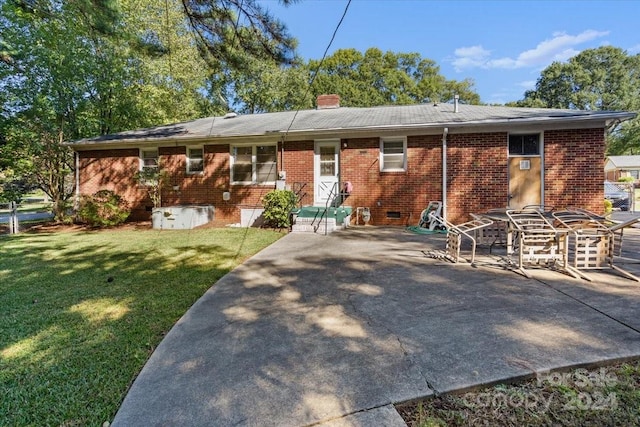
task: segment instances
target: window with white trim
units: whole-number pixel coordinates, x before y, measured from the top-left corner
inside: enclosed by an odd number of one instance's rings
[[[147,170],[157,170],[159,163],[159,157],[157,149],[140,149],[140,171]]]
[[[202,147],[188,147],[187,150],[186,171],[190,174],[199,174],[203,173],[204,169],[204,151]]]
[[[231,146],[231,181],[235,184],[274,184],[277,178],[277,148],[276,144],[266,144],[262,145],[253,145]]]
[[[394,138],[381,138],[380,143],[380,171],[406,171],[407,153],[407,141],[405,137],[396,137]]]

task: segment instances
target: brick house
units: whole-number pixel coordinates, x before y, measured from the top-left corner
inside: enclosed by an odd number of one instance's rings
[[[170,182],[163,192],[163,205],[210,204],[214,206],[216,219],[224,223],[239,223],[243,212],[261,207],[261,198],[277,186],[290,188],[299,193],[303,205],[325,206],[333,190],[351,189],[342,202],[352,207],[369,207],[374,225],[404,225],[417,223],[421,212],[431,200],[442,200],[446,217],[453,222],[467,220],[469,213],[507,206],[515,208],[530,204],[541,204],[558,207],[579,206],[598,212],[603,212],[603,197],[605,130],[610,124],[635,117],[635,113],[499,107],[450,104],[430,104],[360,108],[340,107],[337,95],[318,96],[318,109],[312,110],[202,118],[194,121],[85,139],[69,143],[76,152],[78,195],[109,189],[125,197],[133,207],[132,218],[150,218],[151,203],[133,175],[142,167],[162,167],[170,175]]]
[[[640,155],[626,155],[624,156],[610,156],[606,158],[604,167],[605,177],[608,181],[617,181],[621,178],[629,177],[633,178],[634,183],[640,183]]]

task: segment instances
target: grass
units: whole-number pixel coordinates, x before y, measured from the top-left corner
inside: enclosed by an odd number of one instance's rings
[[[598,426],[625,426],[640,425],[640,360],[605,367],[548,373],[531,380],[517,384],[502,384],[463,394],[448,394],[396,407],[409,427],[469,426],[483,425],[500,426],[577,426],[581,425]]]
[[[185,311],[217,280],[245,259],[281,237],[277,232],[252,229],[211,229],[181,231],[133,230],[89,232],[70,232],[0,236],[0,308],[0,425],[96,425],[112,420],[128,388],[158,343]]]

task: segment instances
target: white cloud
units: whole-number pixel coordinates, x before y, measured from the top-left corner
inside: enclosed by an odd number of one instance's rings
[[[508,58],[503,58],[491,60],[487,61],[485,68],[490,68],[511,69],[519,68],[517,60],[512,59],[507,57]]]
[[[554,61],[565,61],[579,53],[574,47],[579,45],[609,35],[608,31],[587,30],[577,35],[570,35],[563,32],[554,33],[552,38],[540,42],[535,48],[523,51],[515,58],[508,57],[491,59],[491,51],[485,49],[481,46],[464,47],[456,49],[454,53],[455,57],[452,61],[455,70],[459,72],[466,68],[503,69],[512,69],[541,66],[545,66]],[[640,49],[640,45],[635,47]]]
[[[455,57],[456,58],[451,61],[456,71],[461,71],[466,68],[483,67],[487,60],[490,56],[491,52],[484,49],[481,45],[476,46],[457,48],[454,53]]]
[[[552,38],[539,43],[536,48],[522,52],[518,57],[518,62],[523,66],[534,66],[550,62],[550,60],[556,60],[556,58],[563,58],[560,60],[565,60],[573,56],[572,52],[579,52],[571,48],[571,47],[608,35],[609,31],[603,31],[587,30],[575,36],[564,33],[554,33]]]
[[[635,54],[640,53],[640,44],[635,45],[627,49],[627,52],[630,54]]]

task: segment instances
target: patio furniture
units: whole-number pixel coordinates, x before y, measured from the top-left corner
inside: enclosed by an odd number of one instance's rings
[[[497,244],[504,245],[509,243],[508,239],[509,235],[509,221],[504,208],[496,208],[480,214],[470,213],[471,217],[476,220],[481,219],[487,219],[493,222],[491,225],[475,230],[475,237],[477,244],[489,244],[489,253],[492,253],[493,246]]]
[[[567,236],[570,230],[555,228],[551,223],[538,209],[529,209],[527,210],[507,210],[506,214],[510,222],[513,245],[513,253],[517,253],[517,268],[525,277],[532,278],[525,266],[541,266],[547,268],[558,268],[576,278],[582,277],[588,279],[583,273],[569,265],[568,259]]]
[[[545,214],[549,214],[554,211],[555,208],[552,206],[548,206],[540,204],[531,204],[533,205],[528,205],[524,206],[521,210],[537,210],[541,213]]]
[[[640,281],[638,277],[614,265],[614,250],[616,243],[616,234],[600,220],[592,218],[587,212],[574,210],[555,211],[553,215],[558,225],[570,230],[568,237],[568,250],[570,263],[576,270],[613,269],[631,280]]]
[[[583,213],[589,216],[590,218],[599,222],[613,232],[615,237],[615,250],[614,255],[620,256],[621,254],[624,235],[624,229],[633,225],[640,221],[640,217],[633,218],[626,221],[615,221],[605,216],[599,215],[586,209],[576,208],[572,208],[568,209]]]
[[[445,252],[445,258],[456,264],[461,259],[460,254],[462,243],[462,238],[467,237],[471,242],[471,264],[475,265],[475,259],[476,243],[475,232],[493,224],[493,221],[485,218],[478,218],[461,224],[455,225],[440,216],[432,215],[432,217],[442,225],[447,231],[447,238]]]

